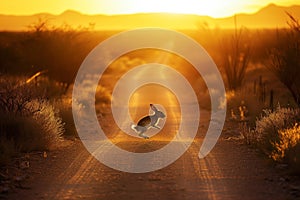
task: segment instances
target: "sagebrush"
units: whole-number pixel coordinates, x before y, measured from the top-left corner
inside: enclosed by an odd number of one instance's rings
[[[247,133],[248,138],[245,139],[249,140],[254,145],[255,145],[265,153],[269,157],[278,162],[284,162],[289,164],[292,169],[296,172],[300,172],[299,164],[300,146],[300,129],[299,125],[300,119],[300,109],[296,108],[283,108],[279,106],[273,111],[269,110],[265,110],[262,116],[257,119],[255,128]]]
[[[59,115],[58,110],[53,107],[49,101],[41,95],[38,87],[30,83],[27,84],[23,77],[14,78],[6,76],[1,76],[0,79],[0,124],[0,150],[2,154],[1,162],[6,160],[17,152],[21,151],[26,152],[34,150],[48,150],[56,146],[60,142],[64,129],[64,124]]]

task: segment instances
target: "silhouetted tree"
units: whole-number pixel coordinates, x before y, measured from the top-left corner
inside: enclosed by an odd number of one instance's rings
[[[298,106],[300,106],[300,78],[299,80],[300,74],[300,25],[298,20],[288,13],[286,14],[290,17],[288,22],[289,28],[282,33],[282,32],[277,31],[277,43],[275,47],[270,51],[270,57],[271,63],[270,68],[280,80],[288,89],[291,93],[294,99]]]
[[[26,59],[28,65],[32,66],[34,72],[45,70],[47,70],[47,76],[52,79],[62,83],[66,90],[68,89],[69,85],[73,83],[76,74],[83,60],[91,48],[86,40],[83,40],[82,35],[89,30],[85,28],[75,29],[70,26],[66,25],[59,27],[50,26],[46,21],[39,19],[37,23],[32,24],[26,38],[23,42],[23,48],[25,49],[23,57]]]
[[[242,28],[238,30],[236,26],[236,18],[235,20],[235,31],[234,35],[228,38],[224,39],[221,43],[221,47],[220,47],[222,63],[227,81],[229,91],[230,90],[235,90],[239,89],[242,85],[245,77],[247,68],[249,63],[250,55],[250,49],[249,40],[246,39]]]

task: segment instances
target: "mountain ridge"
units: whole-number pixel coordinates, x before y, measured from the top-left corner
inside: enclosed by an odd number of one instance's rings
[[[35,23],[40,19],[49,21],[50,25],[59,26],[67,24],[73,27],[82,27],[87,26],[90,24],[95,24],[94,29],[97,30],[120,30],[144,27],[156,27],[176,29],[195,29],[199,28],[199,24],[205,24],[212,28],[234,28],[234,16],[237,20],[238,26],[244,26],[248,28],[279,28],[286,27],[288,18],[286,12],[292,14],[296,19],[300,19],[300,5],[295,5],[287,7],[282,6],[278,6],[274,4],[270,4],[258,10],[256,13],[248,14],[241,13],[233,16],[221,18],[215,18],[208,16],[204,16],[192,14],[153,13],[141,13],[131,14],[113,15],[95,14],[91,15],[83,14],[77,11],[71,10],[67,10],[57,15],[49,13],[40,13],[32,15],[6,15],[0,14],[0,31],[20,31],[28,29],[28,25]]]

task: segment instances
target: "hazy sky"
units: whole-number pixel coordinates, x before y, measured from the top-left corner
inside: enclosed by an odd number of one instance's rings
[[[262,7],[272,3],[279,5],[287,6],[299,4],[300,6],[300,0],[80,0],[82,1],[76,0],[0,0],[0,14],[27,15],[44,12],[55,14],[59,14],[67,10],[75,10],[87,14],[116,14],[131,13],[154,12],[163,12],[184,13],[204,15],[209,15],[215,17],[221,17],[233,15],[235,13],[247,13],[255,12]]]

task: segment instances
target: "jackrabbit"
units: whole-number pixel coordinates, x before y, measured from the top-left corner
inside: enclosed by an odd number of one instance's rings
[[[158,126],[157,125],[159,121],[159,119],[165,118],[165,114],[157,109],[153,104],[150,104],[150,108],[154,111],[154,113],[153,115],[149,115],[142,118],[138,121],[137,125],[132,125],[131,127],[134,131],[138,133],[139,136],[145,138],[145,139],[149,139],[149,137],[143,134],[151,127],[159,129],[161,128]]]

